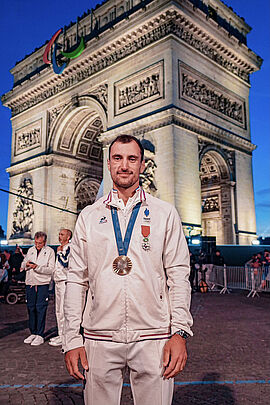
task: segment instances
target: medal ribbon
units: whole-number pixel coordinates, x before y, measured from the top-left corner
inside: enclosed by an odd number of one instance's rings
[[[127,254],[131,238],[131,237],[135,223],[141,204],[141,202],[140,202],[133,208],[125,234],[124,241],[123,241],[120,227],[118,215],[116,207],[111,207],[111,212],[114,230],[117,247],[119,256],[127,256]]]

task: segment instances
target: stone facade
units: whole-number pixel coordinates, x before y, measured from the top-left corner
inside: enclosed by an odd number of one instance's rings
[[[14,88],[2,97],[2,103],[12,110],[12,156],[10,169],[10,190],[18,190],[26,179],[31,179],[34,200],[59,208],[33,203],[31,238],[37,230],[47,231],[49,243],[57,243],[58,229],[63,226],[73,228],[76,220],[76,214],[88,203],[92,203],[103,178],[105,194],[111,186],[106,164],[109,143],[120,133],[132,134],[143,140],[146,150],[146,170],[141,179],[142,186],[154,195],[174,204],[178,210],[187,234],[217,236],[217,243],[230,243],[249,244],[256,235],[256,228],[251,166],[252,152],[255,148],[250,139],[249,116],[249,75],[260,68],[261,59],[246,46],[246,36],[251,28],[219,0],[185,0],[177,1],[153,0],[108,1],[80,18],[78,23],[70,26],[59,35],[58,41],[66,51],[74,52],[82,36],[86,46],[80,56],[67,61],[58,55],[57,65],[68,64],[61,74],[56,74],[51,65],[44,63],[45,45],[17,64],[12,70],[14,77]],[[14,232],[12,219],[18,210],[18,197],[10,196],[9,206],[8,235],[10,243],[30,243],[24,235]]]

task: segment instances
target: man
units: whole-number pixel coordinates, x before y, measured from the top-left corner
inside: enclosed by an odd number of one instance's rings
[[[190,313],[189,255],[180,220],[175,208],[169,204],[145,193],[139,186],[139,175],[144,171],[143,148],[136,138],[126,135],[121,135],[110,145],[108,166],[113,182],[113,188],[110,193],[82,211],[77,221],[71,246],[71,250],[65,300],[65,359],[68,372],[77,379],[84,379],[78,368],[79,359],[83,367],[85,376],[85,386],[84,396],[86,405],[118,405],[120,400],[124,369],[128,366],[130,370],[130,378],[134,401],[137,405],[167,405],[171,403],[173,392],[173,377],[183,370],[187,359],[186,339],[191,333],[192,319]],[[81,318],[84,331],[84,339],[80,334]]]
[[[55,284],[55,308],[58,330],[58,335],[50,340],[49,344],[52,346],[58,346],[62,345],[62,341],[64,322],[64,299],[68,267],[68,259],[70,251],[70,244],[69,242],[72,236],[72,232],[68,229],[61,229],[59,233],[59,238],[60,246],[58,246],[57,251],[55,266],[54,270],[53,277]]]
[[[46,245],[47,237],[46,233],[37,231],[34,237],[35,245],[29,249],[21,265],[21,271],[26,270],[26,296],[29,319],[29,327],[31,334],[23,342],[33,346],[37,346],[44,343],[44,334],[46,314],[48,303],[48,296],[49,286],[54,268],[55,258],[54,250]]]
[[[11,255],[10,262],[11,273],[12,277],[12,281],[23,281],[25,278],[25,272],[20,272],[21,265],[24,258],[24,256],[21,248],[17,245],[16,246],[15,252]]]
[[[224,266],[224,259],[219,250],[216,250],[214,254],[213,260],[213,264],[216,266]]]

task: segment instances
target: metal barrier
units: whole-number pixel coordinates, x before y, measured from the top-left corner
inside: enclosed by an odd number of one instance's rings
[[[264,266],[257,268],[247,265],[244,267],[229,266],[223,265],[225,266],[212,266],[212,267],[208,276],[208,282],[210,290],[216,290],[219,286],[221,289],[220,294],[230,293],[230,290],[237,289],[249,290],[248,297],[252,297],[259,296],[258,292],[270,292],[270,266]]]

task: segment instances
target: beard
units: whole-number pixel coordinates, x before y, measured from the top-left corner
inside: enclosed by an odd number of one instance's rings
[[[126,178],[122,178],[118,175],[121,173],[117,173],[112,179],[115,185],[118,187],[122,188],[127,189],[131,187],[136,184],[139,178],[132,173],[125,173],[132,175]]]

